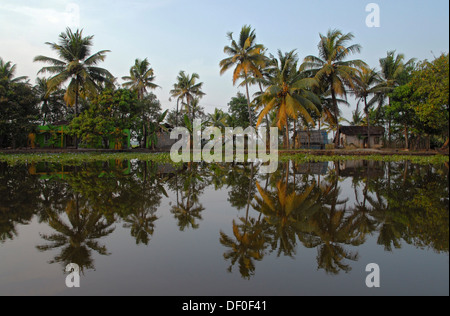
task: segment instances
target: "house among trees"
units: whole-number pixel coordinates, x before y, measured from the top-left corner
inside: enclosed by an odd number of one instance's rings
[[[328,143],[328,134],[325,130],[321,130],[317,131],[318,130],[302,131],[297,132],[296,143],[296,147],[303,149],[324,149]]]
[[[65,121],[60,121],[50,125],[38,126],[35,133],[30,133],[28,136],[28,147],[33,148],[50,148],[59,149],[76,148],[75,143],[75,138],[69,134],[69,122]],[[131,138],[130,130],[123,130],[122,136],[119,139],[113,135],[106,136],[101,140],[94,144],[79,144],[79,148],[100,149],[110,149],[119,150],[131,148],[130,142]]]
[[[348,147],[353,146],[357,148],[373,148],[375,149],[384,147],[383,140],[385,133],[385,129],[382,127],[378,127],[370,126],[370,140],[369,137],[369,130],[367,126],[340,126],[340,140],[339,145],[343,147]]]

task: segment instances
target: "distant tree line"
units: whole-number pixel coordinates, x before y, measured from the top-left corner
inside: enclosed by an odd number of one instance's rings
[[[15,77],[16,65],[0,58],[0,148],[26,147],[28,135],[40,125],[49,125],[66,120],[77,143],[97,143],[126,129],[131,130],[132,136],[142,147],[153,148],[157,142],[156,133],[164,128],[164,122],[174,126],[190,126],[197,117],[204,122],[204,126],[231,127],[278,127],[285,148],[296,148],[295,136],[299,130],[324,129],[337,134],[335,147],[338,147],[340,127],[343,123],[342,106],[350,106],[349,97],[356,98],[356,108],[349,124],[369,127],[374,125],[386,127],[386,145],[414,149],[448,147],[449,97],[449,56],[446,52],[430,61],[406,60],[404,55],[390,50],[385,57],[380,58],[379,69],[370,67],[362,60],[349,58],[361,52],[362,46],[352,43],[354,34],[330,29],[326,35],[320,34],[317,55],[300,58],[295,50],[270,54],[265,46],[257,42],[255,30],[245,25],[236,39],[228,32],[229,45],[223,49],[227,57],[220,62],[220,75],[233,70],[233,83],[245,89],[229,101],[227,111],[222,104],[211,113],[206,113],[200,102],[205,93],[199,74],[180,71],[170,92],[170,101],[176,101],[174,108],[164,112],[154,90],[159,88],[154,71],[148,59],[136,59],[128,75],[122,77],[122,84],[107,70],[99,66],[110,52],[106,49],[92,54],[93,36],[84,36],[82,30],[73,31],[69,28],[60,34],[58,43],[46,43],[59,57],[36,56],[33,61],[45,64],[33,85],[27,77]],[[251,95],[250,87],[257,91]]]

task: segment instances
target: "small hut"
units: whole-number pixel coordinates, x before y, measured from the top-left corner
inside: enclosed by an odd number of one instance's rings
[[[328,135],[327,131],[323,130],[310,130],[308,131],[302,130],[297,132],[296,143],[302,149],[324,149],[328,143]]]
[[[358,148],[369,148],[369,143],[371,148],[383,148],[383,138],[386,130],[382,127],[370,126],[370,140],[369,137],[369,131],[367,126],[340,126],[340,146],[348,147],[352,146]]]

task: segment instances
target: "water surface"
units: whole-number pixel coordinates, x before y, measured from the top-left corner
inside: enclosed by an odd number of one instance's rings
[[[75,165],[41,163],[13,166],[0,163],[0,295],[97,295],[238,296],[363,295],[449,295],[449,209],[448,166],[358,161],[298,164],[291,162],[281,164],[276,174],[261,175],[257,164],[189,164],[179,167],[140,161],[112,161]],[[67,288],[65,266],[74,262],[82,268],[81,288]],[[379,264],[381,271],[381,288],[369,289],[366,285],[366,266],[371,263]]]

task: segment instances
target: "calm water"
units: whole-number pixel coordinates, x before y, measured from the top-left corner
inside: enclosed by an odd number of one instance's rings
[[[364,295],[449,295],[449,203],[448,166],[420,166],[407,163],[356,162],[303,164],[281,163],[277,173],[269,176],[259,174],[257,165],[193,164],[177,168],[138,161],[109,161],[102,163],[75,166],[40,163],[18,166],[0,165],[0,295],[92,295],[237,296]],[[80,289],[67,288],[65,266],[76,262],[82,269]],[[381,288],[373,289],[366,288],[366,266],[371,263],[379,264],[381,271]]]

